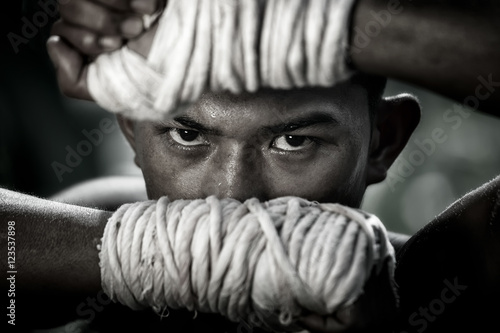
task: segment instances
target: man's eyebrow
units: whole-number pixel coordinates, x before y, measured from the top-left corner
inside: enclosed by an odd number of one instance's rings
[[[339,123],[337,119],[332,114],[325,112],[316,112],[305,115],[297,116],[297,117],[284,120],[280,123],[263,127],[263,129],[272,133],[277,134],[288,132],[315,125],[338,125]],[[202,124],[186,114],[175,118],[173,120],[181,125],[200,132],[206,134],[220,136],[222,135],[222,130],[215,128],[211,128]]]
[[[186,115],[185,115],[174,118],[174,121],[186,127],[188,127],[204,134],[217,135],[221,135],[222,133],[219,129],[211,128],[204,125],[200,123],[191,117]]]
[[[297,130],[301,128],[322,124],[327,125],[337,125],[340,123],[338,121],[332,114],[324,112],[317,112],[313,113],[286,120],[282,123],[268,126],[265,127],[265,129],[273,133],[278,134],[292,131]]]

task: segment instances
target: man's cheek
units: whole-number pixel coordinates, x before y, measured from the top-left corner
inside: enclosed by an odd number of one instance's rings
[[[144,178],[146,184],[148,195],[150,199],[157,199],[162,196],[170,195],[172,187],[171,180],[169,176],[168,166],[159,163],[155,164],[150,161],[141,167]]]
[[[155,188],[156,197],[167,196],[172,200],[185,199],[194,199],[203,198],[209,195],[213,192],[208,189],[213,185],[210,177],[205,177],[199,172],[194,172],[188,169],[178,168],[174,167],[170,169],[157,170],[158,177],[152,181],[151,186]]]
[[[354,171],[352,166],[348,165],[331,162],[317,168],[312,168],[311,172],[306,176],[303,177],[299,185],[307,194],[309,200],[314,200],[322,202],[338,202],[352,205],[357,200],[352,201],[358,196],[359,190],[359,180],[355,179],[359,176]]]
[[[309,166],[300,173],[288,173],[283,170],[274,173],[271,177],[267,177],[268,181],[272,184],[268,184],[268,188],[272,188],[273,196],[280,196],[289,195],[301,197],[308,200],[317,201],[327,201],[326,198],[331,198],[336,191],[339,182],[335,175],[327,172],[321,168],[317,168],[313,166]]]

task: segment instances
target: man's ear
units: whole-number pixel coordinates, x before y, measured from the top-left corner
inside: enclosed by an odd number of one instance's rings
[[[135,133],[134,128],[135,130],[135,125],[134,121],[130,119],[119,114],[116,117],[120,128],[126,139],[132,148],[134,152],[135,156],[134,157],[134,162],[137,166],[141,167],[140,166],[138,162],[136,148]]]
[[[388,170],[405,147],[409,139],[420,121],[421,111],[420,105],[418,101],[414,96],[407,94],[401,94],[396,96],[385,98],[381,101],[378,111],[375,114],[374,118],[367,173],[367,185],[380,182],[386,178]]]

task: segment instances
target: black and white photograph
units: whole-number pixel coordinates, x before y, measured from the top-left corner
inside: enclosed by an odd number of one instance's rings
[[[409,333],[499,332],[500,303],[500,1],[490,0],[17,0],[4,4],[0,67],[0,248],[5,332],[40,333],[197,333],[329,333],[352,332]]]

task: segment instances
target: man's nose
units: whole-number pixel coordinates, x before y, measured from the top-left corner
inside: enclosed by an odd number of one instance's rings
[[[262,157],[258,148],[254,146],[234,144],[224,149],[219,149],[212,158],[211,169],[206,176],[206,181],[211,182],[210,186],[205,187],[211,193],[204,193],[207,195],[215,195],[220,198],[232,198],[241,201],[255,197],[261,200],[267,200],[265,193],[265,180],[262,171]]]

